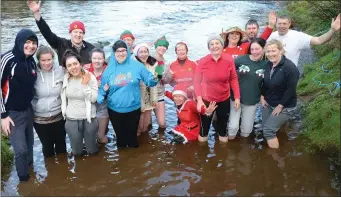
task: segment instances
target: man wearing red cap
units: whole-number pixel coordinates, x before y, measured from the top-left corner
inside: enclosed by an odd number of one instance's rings
[[[120,39],[126,42],[128,46],[130,49],[131,54],[133,54],[133,46],[135,39],[135,38],[131,31],[127,30],[123,31],[120,35]]]
[[[28,0],[27,4],[30,9],[34,14],[36,21],[38,27],[41,33],[52,48],[57,52],[59,64],[62,62],[62,58],[66,50],[70,49],[79,54],[81,58],[81,64],[86,64],[91,63],[90,56],[90,52],[95,47],[91,44],[83,40],[85,32],[84,24],[80,21],[75,21],[71,23],[69,27],[69,31],[71,39],[67,39],[59,37],[52,32],[50,28],[46,22],[41,16],[39,11],[41,2],[40,0],[38,3],[32,0]]]

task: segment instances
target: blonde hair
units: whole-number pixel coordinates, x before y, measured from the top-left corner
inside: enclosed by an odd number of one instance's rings
[[[274,40],[267,41],[267,42],[264,48],[265,49],[270,45],[276,45],[276,47],[280,50],[282,55],[286,54],[285,53],[285,50],[283,46],[282,42],[276,39],[272,39]]]

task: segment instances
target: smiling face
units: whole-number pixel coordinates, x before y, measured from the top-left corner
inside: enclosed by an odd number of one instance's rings
[[[186,98],[182,95],[178,94],[174,94],[176,95],[173,95],[173,99],[175,103],[177,106],[181,105],[185,102]]]
[[[291,25],[291,23],[289,19],[285,18],[278,18],[277,22],[277,26],[278,34],[280,35],[284,35],[288,32]]]
[[[115,57],[118,63],[121,63],[125,61],[127,57],[127,49],[125,48],[118,48],[115,52]]]
[[[163,56],[167,50],[168,49],[164,46],[158,46],[156,49],[156,51],[159,55]]]
[[[76,57],[72,56],[66,59],[66,61],[65,66],[66,64],[66,68],[69,74],[74,77],[79,77],[81,74],[81,65],[79,61],[78,61]]]
[[[241,36],[239,32],[232,32],[228,34],[229,45],[230,44],[235,45],[239,42],[240,38],[240,36]]]
[[[249,24],[251,25],[247,25],[246,28],[246,33],[249,39],[251,39],[256,38],[258,34],[258,30],[259,30],[256,24]]]
[[[209,48],[210,52],[213,56],[217,56],[221,55],[223,48],[223,47],[222,43],[218,40],[211,40],[209,43]]]
[[[46,71],[50,71],[52,69],[53,65],[53,55],[50,53],[44,53],[46,54],[41,54],[39,58],[39,64],[41,69]]]
[[[125,41],[130,49],[131,49],[134,42],[134,40],[130,37],[126,37],[122,40]]]
[[[252,43],[250,47],[250,49],[251,55],[253,60],[258,61],[262,59],[264,52],[263,53],[263,48],[257,43]]]
[[[183,44],[178,44],[176,47],[176,54],[179,60],[185,60],[187,57],[187,53],[188,53],[185,45]]]
[[[77,44],[75,45],[80,45],[83,41],[84,36],[84,32],[80,29],[74,29],[70,34],[71,39],[72,43]]]
[[[37,41],[26,40],[26,42],[24,44],[24,53],[26,57],[34,55],[35,51],[36,53],[37,47]]]
[[[105,62],[103,53],[99,52],[93,52],[91,57],[92,63],[94,67],[94,68],[99,69],[103,68],[104,62]]]
[[[283,54],[280,50],[276,44],[271,44],[266,46],[266,55],[269,61],[270,61],[275,65],[277,65],[281,59],[282,54]]]
[[[149,56],[149,52],[147,48],[145,47],[140,47],[140,49],[138,51],[137,55],[140,60],[144,63],[146,63]]]

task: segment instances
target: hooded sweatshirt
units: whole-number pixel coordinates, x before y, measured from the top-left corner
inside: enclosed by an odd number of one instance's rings
[[[38,65],[37,70],[37,79],[34,86],[34,96],[32,102],[32,106],[35,116],[44,117],[50,117],[55,116],[61,113],[61,91],[63,83],[64,72],[64,68],[60,66],[54,64],[51,70],[52,71],[48,71],[42,70]]]
[[[24,45],[28,38],[31,37],[35,38],[38,43],[38,38],[34,32],[28,29],[23,29],[18,32],[15,40],[15,44],[13,49],[1,55],[0,71],[1,79],[0,107],[1,111],[1,118],[7,118],[9,110],[21,111],[25,110],[31,106],[31,101],[33,97],[34,93],[33,91],[35,82],[37,77],[36,70],[36,64],[32,56],[26,57],[24,53]]]
[[[127,46],[127,57],[125,61],[119,64],[115,58],[115,53],[112,49],[112,54],[110,58],[110,61],[108,66],[102,75],[97,101],[101,105],[106,97],[107,98],[108,104],[108,108],[114,111],[121,113],[125,113],[133,111],[139,109],[141,106],[141,102],[140,81],[143,81],[146,86],[151,87],[156,86],[157,82],[152,73],[141,63],[131,58],[131,54],[129,49]],[[109,84],[109,90],[105,91],[103,88],[105,84]]]

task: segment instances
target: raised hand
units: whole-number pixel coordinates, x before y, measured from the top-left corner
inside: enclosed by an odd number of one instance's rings
[[[268,18],[268,22],[270,27],[273,28],[275,27],[277,18],[277,15],[275,11],[271,10],[269,13]]]
[[[89,82],[90,78],[90,73],[85,73],[82,78],[82,84],[85,85]]]
[[[30,10],[34,13],[39,12],[40,7],[41,3],[41,1],[38,1],[38,4],[36,1],[32,0],[28,0],[27,3],[28,6]]]
[[[331,28],[335,33],[336,31],[340,30],[340,14],[336,17],[335,21],[334,18],[332,19]]]

